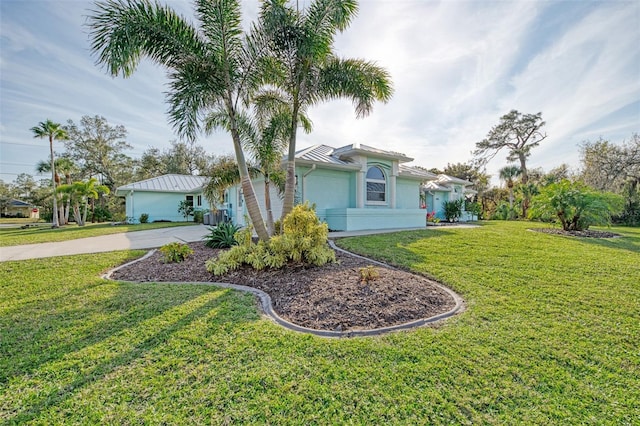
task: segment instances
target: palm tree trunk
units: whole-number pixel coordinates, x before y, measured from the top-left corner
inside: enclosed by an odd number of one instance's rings
[[[270,236],[265,224],[255,193],[249,174],[247,165],[242,148],[240,137],[238,130],[235,114],[235,110],[230,99],[226,99],[227,109],[229,113],[230,127],[234,149],[240,175],[242,188],[248,213],[255,230],[260,240],[265,241],[269,240]]]
[[[285,190],[283,202],[283,206],[281,218],[284,219],[291,211],[293,209],[295,193],[295,163],[296,141],[297,126],[299,106],[299,102],[296,95],[293,101],[289,146],[286,167],[287,174],[285,184]]]
[[[268,176],[265,176],[264,188],[265,192],[265,203],[267,218],[267,228],[270,235],[274,235],[274,222],[270,196],[270,184]]]
[[[50,134],[49,138],[50,146],[51,172],[52,172],[53,205],[52,216],[52,227],[55,228],[59,227],[58,213],[57,200],[57,196],[55,176],[54,152],[53,151],[53,138]]]

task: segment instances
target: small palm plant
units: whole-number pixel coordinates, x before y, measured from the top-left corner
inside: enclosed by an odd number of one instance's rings
[[[238,244],[238,243],[235,237],[236,232],[241,228],[231,222],[219,223],[216,227],[209,227],[210,233],[203,238],[207,247],[220,249],[229,248]]]

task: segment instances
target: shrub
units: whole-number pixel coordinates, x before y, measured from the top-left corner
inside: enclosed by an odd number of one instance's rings
[[[142,213],[139,218],[139,222],[142,224],[143,223],[148,223],[149,219],[149,214],[145,213]]]
[[[462,208],[464,204],[464,200],[457,200],[453,201],[446,201],[443,203],[444,213],[445,217],[448,222],[453,222],[457,221],[462,215]]]
[[[174,242],[163,245],[160,249],[160,251],[164,256],[164,263],[177,263],[181,262],[186,259],[189,255],[193,254],[193,250],[187,245],[182,243],[177,242]]]
[[[378,270],[372,265],[368,265],[365,267],[359,268],[359,272],[361,281],[361,283],[368,285],[372,281],[377,280],[380,276]]]
[[[194,222],[197,223],[203,223],[204,216],[204,212],[201,210],[196,210],[193,212]]]
[[[94,206],[93,217],[97,222],[104,222],[113,220],[113,217],[111,211],[105,207],[102,207],[98,205]]]
[[[234,236],[239,229],[240,228],[232,223],[220,223],[215,227],[208,227],[210,233],[203,238],[207,247],[212,248],[229,248],[239,243]]]
[[[291,213],[285,217],[282,223],[282,234],[273,236],[269,241],[261,241],[256,244],[252,242],[252,227],[248,226],[234,235],[239,244],[219,255],[217,259],[212,259],[206,262],[207,270],[215,275],[221,275],[239,267],[243,264],[247,264],[256,269],[260,270],[266,268],[280,268],[289,262],[304,263],[320,265],[335,261],[335,252],[327,246],[328,228],[326,223],[320,223],[312,207],[305,203],[294,207]]]
[[[588,229],[592,225],[608,225],[611,220],[611,215],[619,213],[623,210],[624,204],[622,197],[613,193],[599,192],[581,182],[574,182],[564,179],[559,182],[551,184],[541,189],[540,194],[533,199],[530,215],[532,219],[549,220],[557,219],[565,231],[580,230]]]

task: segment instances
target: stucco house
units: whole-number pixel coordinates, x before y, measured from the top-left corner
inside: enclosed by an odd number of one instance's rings
[[[421,168],[406,165],[414,160],[401,153],[384,150],[365,145],[352,144],[337,148],[325,145],[316,145],[296,152],[296,202],[308,202],[315,205],[319,219],[327,223],[330,230],[339,231],[423,227],[426,223],[426,212],[436,210],[438,217],[444,218],[442,207],[443,201],[464,197],[470,182],[444,175],[436,175]],[[208,178],[199,176],[165,175],[159,177],[119,187],[115,194],[125,197],[127,216],[137,219],[143,212],[149,214],[149,220],[185,220],[177,211],[179,202],[183,200],[192,201],[195,208],[206,210],[211,208],[203,195],[203,188]],[[223,204],[218,206],[234,224],[244,225],[247,212],[244,197],[240,185],[234,185],[226,190]],[[275,186],[271,185],[270,194],[273,218],[280,218],[282,210],[282,199]],[[258,178],[254,180],[254,189],[260,206],[264,210],[265,188],[263,180]],[[467,214],[461,220],[470,219]]]
[[[401,153],[383,150],[365,145],[352,144],[338,148],[334,148],[326,145],[316,145],[300,151],[296,152],[296,201],[301,202],[307,201],[316,206],[316,212],[320,220],[327,223],[330,230],[345,231],[376,229],[424,227],[426,220],[426,213],[420,202],[421,184],[426,181],[437,179],[437,176],[423,169],[407,166],[413,159]],[[244,203],[240,187],[234,186],[228,190],[225,208],[229,209],[233,222],[244,224]],[[279,217],[282,210],[282,203],[274,188],[271,197],[274,217]],[[255,188],[259,201],[264,200],[264,186],[256,183]]]
[[[443,174],[439,174],[436,179],[427,182],[423,184],[422,189],[425,195],[426,206],[426,210],[436,212],[435,217],[445,220],[444,209],[444,203],[448,201],[454,201],[464,199],[468,196],[476,194],[476,191],[469,188],[472,184],[472,182]],[[460,221],[466,221],[472,220],[475,218],[468,212],[464,211]]]
[[[149,222],[162,220],[177,221],[185,221],[184,217],[177,211],[181,200],[189,203],[196,209],[208,211],[212,208],[203,193],[203,189],[208,181],[208,177],[174,174],[165,175],[117,187],[115,194],[125,198],[127,218],[137,221],[143,213],[149,214]]]

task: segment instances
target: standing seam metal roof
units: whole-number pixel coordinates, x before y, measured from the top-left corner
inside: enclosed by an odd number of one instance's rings
[[[201,190],[208,181],[209,177],[201,176],[184,175],[174,174],[165,175],[141,181],[118,187],[116,191],[127,191],[132,190],[156,192],[196,192]]]

